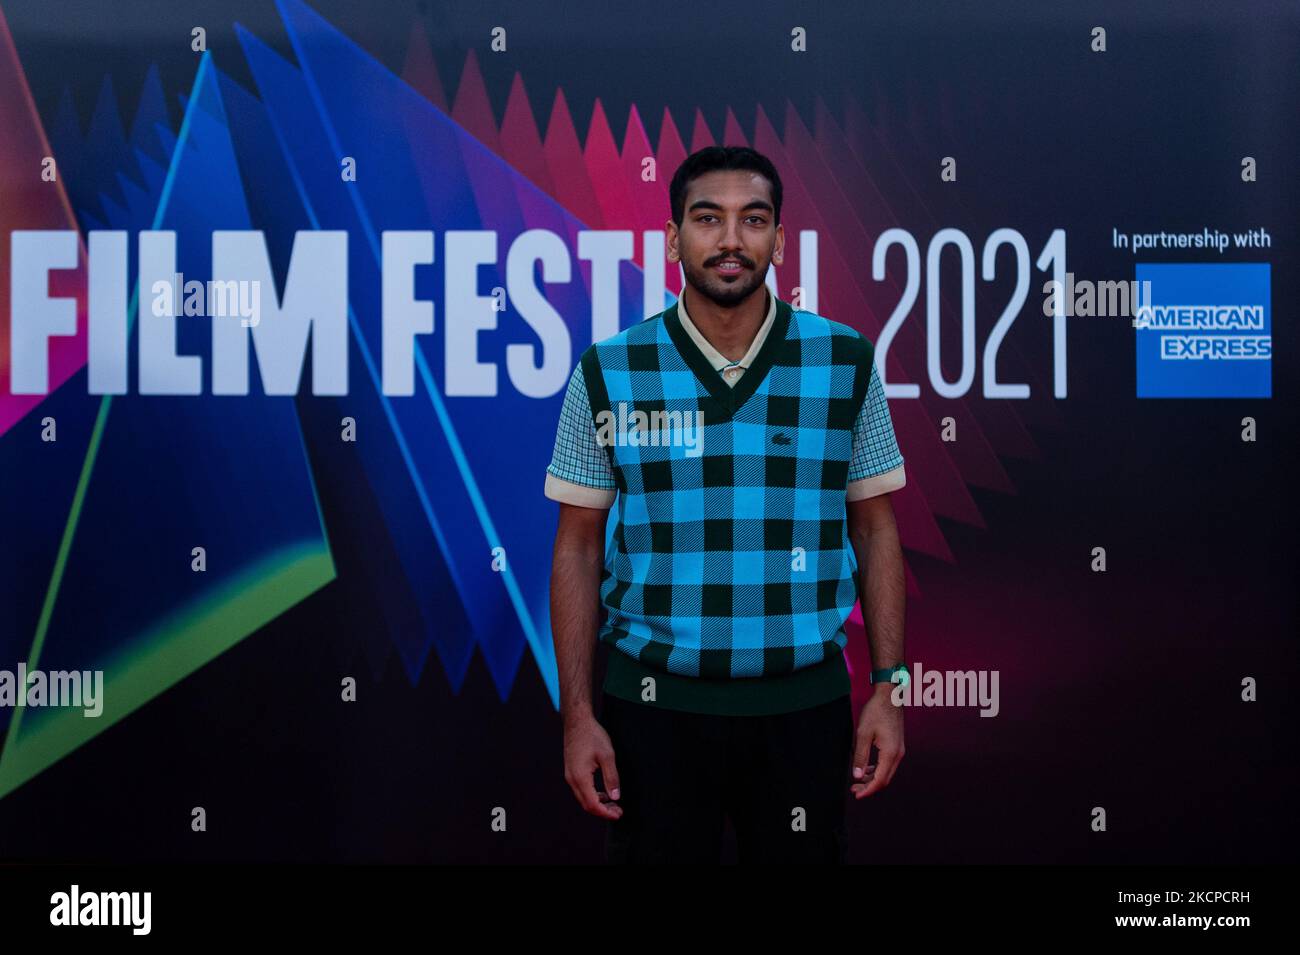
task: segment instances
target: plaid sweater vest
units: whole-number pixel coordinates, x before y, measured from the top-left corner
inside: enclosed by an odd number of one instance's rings
[[[598,438],[610,458],[618,491],[617,518],[599,592],[607,612],[599,638],[611,646],[610,674],[618,667],[625,678],[642,673],[719,689],[714,699],[683,707],[702,711],[743,712],[722,699],[730,685],[764,683],[791,687],[785,701],[771,697],[744,704],[751,713],[793,708],[848,692],[843,627],[857,600],[856,558],[849,543],[845,497],[855,418],[865,398],[873,360],[871,344],[853,328],[778,301],[773,325],[752,366],[733,387],[724,383],[683,329],[675,306],[586,349],[581,360]],[[690,430],[671,430],[675,421],[703,424],[693,444]]]

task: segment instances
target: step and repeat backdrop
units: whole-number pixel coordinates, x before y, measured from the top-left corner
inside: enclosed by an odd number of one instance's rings
[[[141,0],[123,4],[2,0],[0,17],[0,860],[599,861],[604,823],[582,813],[565,782],[547,588],[558,506],[542,494],[566,381],[585,347],[671,305],[683,278],[663,254],[669,180],[686,155],[708,144],[750,145],[772,159],[784,180],[787,257],[767,278],[778,297],[857,328],[873,342],[909,482],[892,496],[907,568],[907,757],[889,789],[849,808],[854,862],[1271,862],[1295,848],[1296,509],[1297,9],[1293,4],[749,4],[727,9],[705,4]],[[860,611],[850,621],[846,654],[860,704],[870,664]]]

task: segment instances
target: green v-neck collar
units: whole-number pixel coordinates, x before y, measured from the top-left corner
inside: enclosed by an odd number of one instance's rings
[[[717,411],[724,419],[729,419],[760,386],[785,343],[792,309],[787,303],[777,298],[775,315],[767,336],[750,366],[735,385],[726,385],[719,373],[702,353],[681,323],[677,301],[664,311],[664,322],[670,336],[679,353],[713,400]]]

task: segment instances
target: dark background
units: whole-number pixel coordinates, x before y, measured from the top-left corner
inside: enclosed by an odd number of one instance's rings
[[[1145,261],[1271,261],[1274,351],[1272,400],[1135,400],[1133,344],[1124,322],[1071,325],[1069,398],[1055,404],[1056,427],[1035,428],[1036,457],[1003,461],[1016,493],[972,489],[984,527],[939,518],[956,561],[905,555],[923,593],[908,603],[908,658],[939,667],[1000,669],[1003,712],[994,720],[960,708],[908,712],[906,759],[888,791],[850,806],[852,860],[864,862],[1279,862],[1295,856],[1297,775],[1294,749],[1297,613],[1295,324],[1297,55],[1300,23],[1294,3],[906,4],[747,4],[725,11],[708,4],[326,3],[313,8],[399,73],[413,21],[423,23],[451,99],[467,52],[474,49],[499,119],[515,72],[523,74],[542,129],[561,86],[582,136],[598,95],[618,136],[635,102],[655,143],[664,106],[686,131],[697,107],[716,133],[729,106],[751,136],[755,103],[779,118],[787,98],[806,119],[819,96],[836,112],[850,91],[901,146],[893,164],[872,172],[885,195],[919,189],[939,221],[955,202],[987,232],[1007,224],[1024,232],[1035,255],[1052,227],[1068,228],[1070,268],[1083,278],[1132,278],[1132,254],[1109,249],[1110,231],[1269,230],[1271,251],[1146,254]],[[0,859],[597,862],[603,823],[582,814],[563,781],[559,721],[528,654],[505,702],[477,657],[458,696],[435,665],[412,687],[394,660],[376,679],[365,674],[355,633],[339,631],[339,588],[332,584],[0,801]],[[217,66],[253,89],[231,28],[237,21],[292,58],[272,3],[118,3],[6,0],[2,5],[46,127],[66,87],[85,124],[107,74],[128,117],[149,64],[159,65],[174,123],[197,66],[188,31],[204,25]],[[808,27],[812,56],[784,56],[794,24]],[[959,183],[940,191],[936,157],[958,156]],[[338,704],[339,672],[359,675],[359,703]],[[509,57],[486,52],[492,26],[508,27]],[[1259,182],[1240,183],[1241,156],[1259,160]],[[1110,571],[1091,574],[1089,551],[1105,545]],[[190,832],[190,808],[207,808],[208,833]],[[1089,30],[1106,26],[1109,51],[1091,53]],[[507,807],[509,833],[490,831],[489,811]],[[1258,420],[1259,442],[1239,441],[1242,416]],[[1242,677],[1258,679],[1259,702],[1239,701]],[[1089,830],[1091,807],[1107,807],[1108,832]],[[993,316],[980,312],[981,343]],[[903,222],[921,237],[932,226]]]

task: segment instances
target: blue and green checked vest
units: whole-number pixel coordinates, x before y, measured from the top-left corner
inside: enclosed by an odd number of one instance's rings
[[[774,323],[753,364],[733,387],[725,384],[682,328],[676,306],[589,347],[580,359],[596,426],[612,465],[619,494],[614,529],[599,593],[607,613],[599,638],[611,646],[605,691],[627,699],[646,702],[643,679],[654,677],[655,703],[670,708],[740,715],[795,710],[837,698],[851,689],[842,653],[846,640],[843,627],[857,600],[856,559],[848,539],[846,497],[854,421],[866,395],[873,360],[871,344],[854,329],[778,301]],[[667,412],[666,421],[703,422],[702,441],[695,450],[672,429],[609,440],[611,422],[624,426],[637,413]]]

